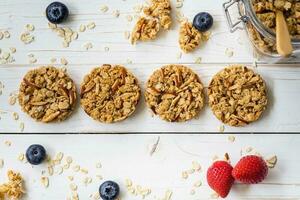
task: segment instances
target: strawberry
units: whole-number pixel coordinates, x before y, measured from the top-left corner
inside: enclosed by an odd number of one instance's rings
[[[268,173],[268,168],[266,163],[261,157],[253,155],[249,155],[249,156],[242,157],[238,163],[237,163],[232,172],[232,176],[237,180],[243,183],[249,184],[253,184],[258,183],[264,180]]]
[[[223,198],[225,198],[229,193],[232,186],[234,182],[234,178],[232,177],[232,173],[233,167],[226,161],[217,161],[213,163],[213,165],[208,168],[207,173],[207,181],[209,186],[217,193]]]

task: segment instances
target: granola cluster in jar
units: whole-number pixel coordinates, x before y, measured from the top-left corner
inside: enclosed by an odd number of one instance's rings
[[[127,71],[125,67],[118,65],[113,66],[108,64],[106,64],[101,67],[98,67],[92,70],[89,74],[85,76],[83,81],[81,85],[81,105],[86,113],[94,119],[106,123],[111,123],[120,121],[125,119],[131,115],[135,110],[140,97],[140,88],[138,84],[137,80],[134,75]]]
[[[150,109],[162,119],[171,122],[180,122],[189,120],[197,116],[204,105],[204,99],[203,86],[198,76],[191,69],[186,67],[182,65],[167,65],[155,71],[151,76],[146,84],[146,88],[145,97],[147,105]]]
[[[23,195],[25,192],[25,190],[23,186],[23,179],[20,173],[15,172],[11,170],[10,169],[7,173],[8,178],[8,182],[1,185],[0,186],[0,200],[4,200],[6,196],[7,197],[10,199],[12,199],[16,200],[21,199]]]
[[[62,121],[66,119],[72,112],[74,108],[76,101],[76,88],[74,83],[72,79],[66,74],[65,70],[56,68],[52,66],[44,66],[39,68],[31,70],[25,75],[20,85],[18,99],[23,111],[30,115],[34,119],[45,123],[55,121]]]
[[[276,27],[276,10],[282,10],[284,14],[287,23],[288,29],[292,38],[300,38],[300,1],[296,0],[252,0],[253,9],[256,14],[258,19],[262,22],[265,27],[271,30],[275,33]],[[277,52],[276,47],[276,43],[270,39],[265,37],[260,34],[252,24],[248,23],[247,25],[248,31],[252,40],[257,48],[261,51],[267,53]]]
[[[248,124],[254,121],[258,120],[264,110],[265,110],[267,103],[266,85],[261,76],[255,73],[250,69],[244,66],[231,66],[222,70],[215,75],[210,83],[208,88],[209,104],[215,116],[224,123],[233,126],[243,126]]]
[[[136,24],[132,32],[131,37],[131,43],[133,44],[137,42],[139,40],[143,41],[152,40],[156,38],[158,33],[161,28],[165,30],[169,29],[172,23],[171,14],[171,7],[170,0],[151,0],[151,3],[143,9],[145,16],[142,16],[138,19]]]

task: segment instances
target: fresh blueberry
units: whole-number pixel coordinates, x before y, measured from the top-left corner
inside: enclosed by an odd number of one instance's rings
[[[195,28],[201,32],[204,32],[208,30],[212,27],[213,23],[213,18],[209,13],[205,12],[201,12],[199,13],[194,17],[193,21],[193,25]]]
[[[119,188],[118,184],[112,181],[105,181],[105,182],[101,184],[99,189],[100,197],[104,200],[113,200],[117,198],[119,194]]]
[[[52,2],[46,9],[46,14],[47,18],[51,23],[58,24],[64,21],[68,17],[69,13],[69,11],[65,4],[64,4],[60,2]]]
[[[41,163],[45,160],[46,156],[46,151],[44,147],[40,145],[36,144],[30,145],[26,152],[26,157],[29,163],[33,165],[37,165]]]

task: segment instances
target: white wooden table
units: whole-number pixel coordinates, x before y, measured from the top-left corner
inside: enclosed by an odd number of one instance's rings
[[[151,189],[151,194],[144,199],[162,199],[167,190],[171,190],[173,194],[171,200],[203,200],[210,199],[212,192],[206,182],[206,170],[212,162],[212,158],[216,156],[222,157],[225,152],[229,153],[233,164],[239,161],[241,150],[244,156],[247,149],[253,148],[250,154],[257,152],[266,157],[274,155],[278,156],[278,162],[274,169],[270,170],[267,178],[263,183],[249,186],[241,184],[234,185],[230,194],[227,199],[252,200],[300,200],[300,160],[298,155],[300,151],[300,135],[236,135],[235,143],[229,142],[226,135],[171,135],[160,135],[160,141],[155,152],[150,156],[151,149],[157,138],[157,135],[85,135],[80,135],[4,135],[0,135],[0,159],[4,159],[4,167],[0,171],[0,183],[6,180],[6,170],[11,169],[21,172],[24,177],[27,190],[27,194],[24,200],[34,200],[65,199],[70,193],[68,176],[74,176],[74,181],[77,185],[80,199],[88,200],[90,194],[96,194],[101,181],[113,179],[121,185],[121,200],[140,200],[142,196],[135,196],[128,192],[125,186],[125,180],[130,179],[136,185]],[[28,163],[20,162],[17,157],[26,150],[31,143],[41,143],[47,150],[49,155],[53,157],[59,152],[64,152],[64,158],[70,156],[74,159],[70,168],[63,171],[62,175],[57,174],[60,165],[55,167],[53,176],[43,175],[49,178],[49,188],[44,188],[40,181],[42,171],[48,169],[45,164],[39,166],[31,167]],[[189,175],[189,179],[182,179],[182,172],[191,169],[193,161],[197,161],[202,167],[202,171]],[[80,172],[74,172],[73,168],[76,164],[90,171],[87,175]],[[86,177],[94,178],[92,183],[85,187],[82,181]],[[195,188],[195,195],[190,194],[194,183],[202,181],[202,186]],[[99,161],[102,165],[101,170],[95,167]],[[104,180],[98,180],[95,175],[101,175]],[[11,141],[11,146],[4,145],[5,141]]]
[[[122,122],[110,125],[100,123],[93,120],[85,114],[79,104],[71,117],[62,123],[42,124],[34,121],[21,111],[17,103],[14,107],[8,104],[9,93],[17,91],[21,79],[28,70],[38,66],[50,64],[50,58],[57,58],[58,62],[55,66],[61,66],[59,58],[66,58],[69,63],[67,67],[69,73],[78,86],[82,80],[83,76],[94,67],[104,63],[123,64],[133,72],[140,81],[140,85],[144,88],[145,82],[153,71],[165,64],[174,63],[186,64],[196,71],[206,86],[213,75],[224,67],[229,64],[243,63],[251,67],[254,60],[250,46],[243,32],[233,34],[229,33],[221,7],[223,0],[206,1],[202,0],[198,1],[186,0],[181,10],[183,14],[191,20],[198,11],[207,11],[211,13],[215,20],[211,39],[192,54],[183,54],[179,60],[177,56],[180,51],[177,40],[179,24],[174,19],[174,24],[171,30],[167,32],[162,32],[157,40],[151,42],[139,43],[133,47],[124,37],[124,32],[132,29],[135,20],[128,22],[126,16],[135,14],[133,7],[142,4],[144,0],[95,0],[87,2],[83,0],[65,1],[71,12],[69,23],[63,24],[77,31],[80,24],[96,23],[96,28],[79,34],[78,40],[71,43],[69,48],[62,48],[62,39],[49,29],[43,12],[45,8],[51,1],[13,0],[0,0],[0,31],[8,30],[11,35],[10,39],[0,39],[0,47],[3,51],[9,51],[9,47],[15,47],[18,51],[13,55],[15,62],[8,64],[1,64],[0,69],[0,80],[5,86],[0,97],[0,110],[9,112],[0,115],[0,132],[20,132],[19,124],[24,122],[24,132],[121,132],[144,131],[217,131],[221,123],[213,115],[207,105],[199,118],[185,123],[167,123],[151,115],[142,98],[136,111],[129,119]],[[257,122],[243,128],[225,127],[225,131],[234,131],[238,132],[245,131],[300,131],[299,103],[300,93],[300,69],[299,64],[293,64],[269,65],[261,63],[254,69],[261,74],[267,82],[270,99],[268,108],[261,119]],[[30,44],[26,45],[21,42],[19,37],[27,23],[33,24],[35,28],[34,35],[36,40]],[[28,54],[33,54],[38,61],[34,64],[29,64]],[[87,52],[83,46],[86,42],[90,42],[95,46]],[[101,5],[106,5],[110,8],[105,14],[100,11]],[[234,53],[232,57],[228,57],[225,52],[227,48],[231,49]],[[111,14],[117,8],[120,12],[120,17],[116,18]],[[12,112],[18,112],[19,120],[15,121],[12,117]],[[201,64],[195,64],[195,60],[199,57],[203,58]],[[109,51],[104,51],[105,47],[109,47]],[[132,61],[132,64],[128,64],[128,60]]]

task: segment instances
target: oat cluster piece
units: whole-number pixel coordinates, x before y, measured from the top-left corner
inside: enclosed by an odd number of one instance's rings
[[[222,70],[215,75],[210,83],[208,88],[209,104],[215,116],[224,123],[233,126],[244,126],[254,121],[258,120],[264,110],[265,110],[267,103],[266,85],[261,76],[255,73],[250,69],[244,66],[231,66]]]
[[[140,87],[138,86],[138,82],[134,75],[127,71],[125,67],[118,65],[113,66],[108,64],[106,64],[101,67],[98,67],[92,70],[89,74],[85,76],[83,81],[81,85],[81,104],[85,112],[94,119],[106,123],[111,123],[120,121],[125,119],[131,115],[135,110],[140,97]]]
[[[11,170],[9,170],[7,174],[8,178],[8,182],[4,184],[0,185],[0,200],[5,200],[5,197],[7,197],[10,199],[16,200],[21,199],[21,198],[25,192],[24,188],[23,187],[23,179],[19,172],[17,173]]]
[[[179,32],[179,44],[181,49],[186,53],[193,51],[197,46],[199,46],[202,41],[202,33],[197,30],[190,22],[186,21],[184,21],[181,25]]]
[[[131,37],[131,43],[133,44],[137,42],[138,40],[145,41],[152,40],[156,38],[158,33],[161,28],[165,30],[169,29],[172,23],[171,14],[171,9],[170,0],[151,0],[151,4],[143,9],[145,16],[141,16],[137,21],[137,22],[132,32]]]
[[[203,86],[198,76],[189,68],[182,65],[167,65],[155,71],[151,76],[148,81],[146,85],[145,99],[148,107],[152,110],[154,114],[158,115],[162,119],[171,122],[180,122],[189,120],[197,116],[204,105],[204,99]]]
[[[23,111],[30,115],[34,119],[45,123],[55,121],[62,121],[66,119],[72,112],[74,108],[76,101],[76,88],[74,83],[72,79],[66,74],[65,70],[56,68],[52,66],[44,66],[39,68],[31,70],[25,75],[20,85],[18,99]]]

